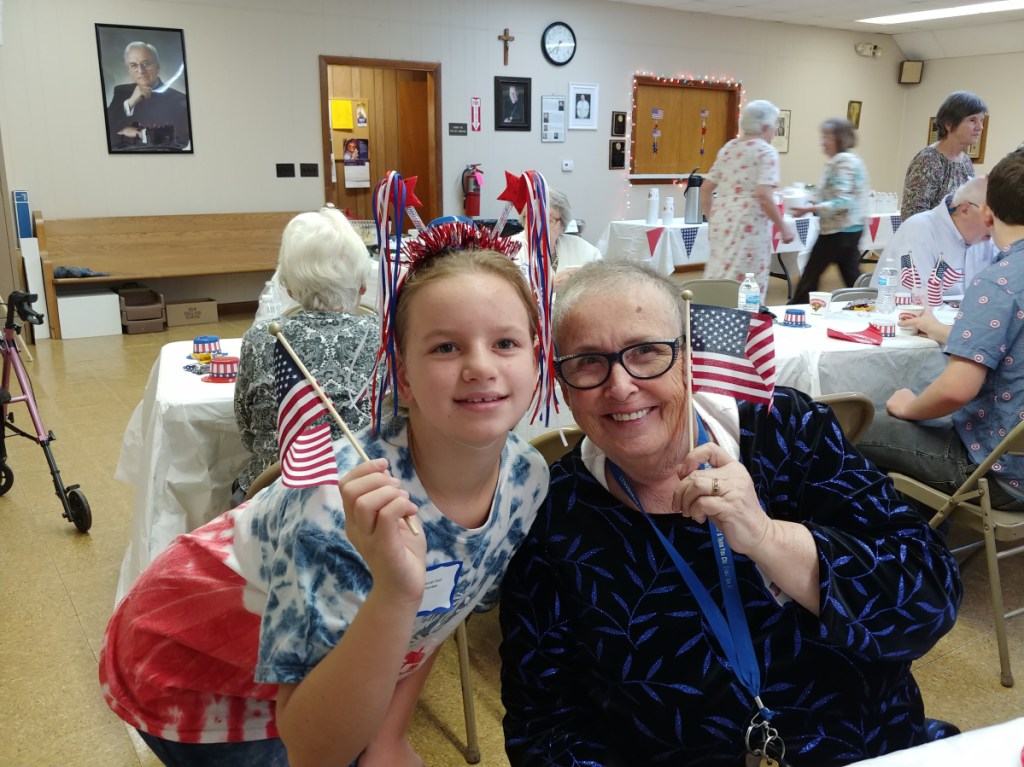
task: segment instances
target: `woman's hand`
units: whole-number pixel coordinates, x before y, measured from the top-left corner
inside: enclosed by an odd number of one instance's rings
[[[425,577],[425,535],[413,535],[404,519],[416,515],[417,510],[398,480],[389,474],[387,459],[376,459],[357,466],[347,473],[339,482],[346,518],[346,529],[349,539],[366,561],[373,576],[373,591],[382,590],[394,599],[418,604],[422,599]]]
[[[681,480],[673,494],[673,508],[700,524],[710,519],[723,533],[731,548],[739,553],[748,555],[764,541],[772,522],[764,512],[755,491],[752,479],[744,466],[715,443],[705,443],[690,451],[677,473]],[[713,468],[700,468],[706,463]]]
[[[792,208],[792,213],[797,217],[799,217],[809,213],[817,213],[817,206],[813,204],[805,206],[797,206]]]

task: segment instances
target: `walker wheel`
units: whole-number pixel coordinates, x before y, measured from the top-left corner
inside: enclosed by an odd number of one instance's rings
[[[0,496],[6,494],[13,484],[14,478],[14,471],[5,463],[0,465]]]
[[[75,488],[68,491],[67,495],[69,504],[68,515],[70,520],[80,532],[84,533],[88,532],[92,524],[92,520],[91,509],[84,493],[79,489]]]

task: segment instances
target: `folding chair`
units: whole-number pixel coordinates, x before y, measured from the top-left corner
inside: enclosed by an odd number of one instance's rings
[[[740,282],[732,279],[702,279],[677,280],[680,290],[690,290],[693,295],[693,302],[699,304],[732,308],[736,308],[737,304]]]
[[[872,400],[864,393],[844,392],[818,396],[814,400],[830,406],[848,440],[855,445],[863,435],[872,422],[875,410]]]
[[[859,287],[851,287],[838,289],[832,292],[830,300],[833,303],[841,301],[862,301],[869,300],[874,301],[877,297],[877,288]]]
[[[889,474],[899,492],[937,511],[929,523],[935,529],[948,518],[982,534],[982,539],[954,549],[956,555],[966,555],[984,547],[988,571],[991,603],[995,627],[1000,665],[1000,683],[1006,687],[1013,687],[1013,682],[1006,632],[1006,620],[1024,613],[1024,606],[1009,611],[1005,610],[999,570],[999,560],[1024,553],[1024,543],[1001,551],[996,544],[1021,541],[1024,537],[1024,512],[1004,511],[992,508],[988,480],[985,476],[996,462],[1006,455],[1024,455],[1024,421],[1018,423],[952,495],[941,492],[911,477],[896,472]]]
[[[856,279],[853,287],[861,288],[864,287],[869,287],[872,277],[872,273],[863,273]]]
[[[464,756],[467,763],[476,764],[480,762],[481,755],[475,717],[475,709],[473,701],[473,689],[468,650],[468,639],[466,631],[466,621],[462,621],[456,629],[454,634],[457,647],[467,736],[467,743]],[[281,469],[280,462],[275,462],[256,477],[246,494],[245,500],[249,500],[262,489],[276,480],[280,475]]]
[[[579,428],[574,426],[562,428],[568,445],[563,445],[558,429],[547,431],[529,441],[540,452],[549,465],[554,463],[567,453],[571,451],[584,435]]]

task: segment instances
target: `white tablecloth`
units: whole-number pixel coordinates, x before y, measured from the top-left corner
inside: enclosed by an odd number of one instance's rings
[[[687,224],[677,217],[671,226],[649,225],[643,219],[612,221],[601,235],[597,245],[604,258],[645,262],[662,274],[671,274],[677,266],[700,265],[707,263],[709,253],[708,224]],[[795,220],[798,236],[792,243],[787,244],[780,241],[777,232],[773,232],[773,247],[779,253],[792,253],[794,258],[817,236],[817,219],[811,215]],[[786,220],[793,222],[793,218],[787,215]]]
[[[842,310],[837,302],[833,311],[822,317],[811,316],[807,306],[789,308],[803,308],[807,313],[808,328],[795,328],[776,323],[775,333],[777,384],[796,388],[812,396],[849,391],[862,392],[870,396],[876,407],[883,407],[890,395],[899,388],[910,388],[918,393],[946,367],[946,360],[937,343],[922,336],[898,336],[883,339],[880,346],[856,343],[827,337],[828,327],[847,332],[866,329],[870,321],[866,313]],[[954,310],[943,308],[937,316],[951,323]],[[770,309],[782,321],[787,307],[778,306]]]
[[[855,763],[855,767],[962,767],[966,765],[976,765],[980,767],[1021,767],[1024,747],[1024,718],[1019,718],[998,725],[966,732],[960,735],[871,759]]]
[[[192,340],[165,344],[152,369],[143,398],[135,410],[127,426],[115,478],[135,486],[131,536],[121,567],[117,597],[121,598],[140,573],[177,535],[190,531],[229,508],[231,485],[249,457],[239,436],[233,409],[234,383],[204,383],[201,377],[182,369],[191,362]],[[237,357],[242,339],[221,339],[222,350]]]

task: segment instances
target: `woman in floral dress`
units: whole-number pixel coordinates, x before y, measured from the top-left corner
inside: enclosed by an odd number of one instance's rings
[[[742,281],[747,272],[753,273],[764,299],[767,288],[772,247],[772,231],[768,225],[769,220],[778,227],[783,242],[791,242],[796,236],[794,225],[786,222],[774,201],[774,191],[780,184],[778,152],[770,144],[777,128],[779,109],[764,99],[747,103],[741,112],[740,125],[741,134],[724,145],[719,152],[714,165],[703,182],[703,208],[709,222],[710,255],[704,271],[704,278],[728,278]],[[717,197],[711,202],[717,188]]]

